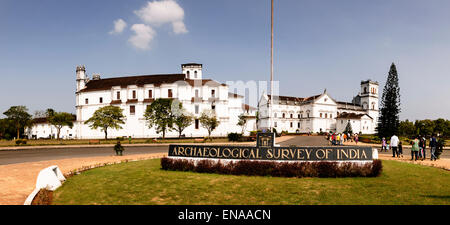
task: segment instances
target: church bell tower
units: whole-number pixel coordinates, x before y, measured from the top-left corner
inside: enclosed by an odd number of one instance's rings
[[[202,80],[202,64],[193,63],[189,63],[187,64],[183,64],[181,65],[182,69],[182,73],[185,74],[186,79],[197,80]]]
[[[374,121],[378,121],[379,109],[379,86],[378,82],[370,80],[366,80],[361,82],[360,103],[364,110],[366,110],[368,115],[374,119]]]

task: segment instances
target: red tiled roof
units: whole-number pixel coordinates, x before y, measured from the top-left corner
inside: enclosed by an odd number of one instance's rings
[[[316,96],[306,97],[308,98],[303,98],[288,96],[277,96],[278,98],[278,100],[283,101],[287,101],[300,102],[304,102],[312,100],[321,96],[322,95],[314,95]],[[269,99],[271,99],[271,95],[268,95]]]
[[[106,90],[111,88],[115,86],[127,87],[129,85],[134,85],[141,86],[147,84],[153,84],[156,86],[166,83],[173,83],[180,80],[184,80],[185,76],[184,74],[166,74],[162,75],[149,75],[133,76],[123,77],[109,78],[97,80],[91,80],[86,83],[86,88],[80,91],[83,92],[98,90]]]
[[[370,116],[366,114],[362,114],[348,113],[343,113],[339,114],[336,118],[337,119],[361,119],[362,117],[367,115],[370,119],[371,118]]]
[[[226,86],[226,84],[222,84],[210,79],[197,80],[185,79],[185,74],[163,74],[159,75],[146,75],[134,76],[122,77],[110,78],[95,80],[91,80],[86,83],[86,87],[79,92],[84,92],[100,90],[106,90],[110,89],[115,86],[127,87],[129,85],[133,85],[142,86],[146,84],[154,84],[155,86],[159,86],[162,84],[169,84],[174,83],[178,81],[185,81],[192,86],[197,85],[202,86],[206,85],[211,86],[220,86],[218,85]]]
[[[193,86],[206,86],[204,85],[213,86],[226,86],[226,84],[222,84],[210,79],[197,80],[189,79],[184,80],[190,85]]]

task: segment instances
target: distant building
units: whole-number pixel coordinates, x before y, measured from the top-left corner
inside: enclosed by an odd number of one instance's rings
[[[361,82],[361,93],[354,97],[352,103],[337,101],[328,94],[326,90],[321,94],[305,98],[285,96],[275,96],[273,101],[272,116],[270,120],[268,116],[269,110],[269,106],[272,96],[268,95],[263,95],[260,100],[258,105],[259,111],[259,128],[266,129],[271,126],[279,132],[286,131],[290,133],[343,132],[349,122],[354,133],[372,134],[376,132],[377,121],[379,112],[378,103],[378,90],[379,84],[374,81],[368,80]]]
[[[95,111],[101,107],[112,105],[120,107],[126,117],[125,124],[121,125],[123,129],[116,130],[112,129],[108,130],[108,137],[112,138],[126,136],[131,136],[135,138],[149,138],[160,137],[162,134],[157,134],[154,128],[149,128],[144,118],[145,111],[155,99],[161,98],[178,99],[183,105],[187,112],[195,117],[192,125],[185,129],[183,133],[186,137],[203,137],[208,135],[207,130],[202,127],[198,119],[204,110],[212,110],[220,122],[219,127],[212,132],[212,136],[225,136],[231,132],[242,132],[241,127],[237,125],[239,115],[244,114],[249,118],[245,130],[247,135],[250,131],[256,130],[256,108],[244,104],[244,96],[228,92],[229,86],[210,79],[203,79],[202,64],[190,63],[181,65],[181,73],[175,74],[142,75],[101,79],[100,74],[93,74],[92,79],[88,79],[85,66],[76,66],[76,118],[71,134],[67,136],[78,139],[104,138],[104,134],[100,129],[94,130],[84,123],[92,116]],[[42,123],[34,126],[28,133],[37,138],[46,137],[52,128],[48,124]],[[178,137],[177,131],[167,132],[165,137]],[[38,130],[42,128],[46,126],[46,130]]]

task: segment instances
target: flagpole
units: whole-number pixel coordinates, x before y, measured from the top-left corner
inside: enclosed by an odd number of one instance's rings
[[[272,132],[272,123],[271,119],[272,115],[272,108],[274,96],[273,95],[273,38],[274,38],[273,34],[273,30],[274,10],[273,11],[274,5],[274,0],[271,0],[271,61],[270,59],[271,66],[270,85],[270,91],[271,95],[269,107],[269,127],[270,131],[268,132]]]

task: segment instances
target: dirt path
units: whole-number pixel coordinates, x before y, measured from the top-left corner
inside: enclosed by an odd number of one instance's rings
[[[403,158],[395,158],[390,155],[387,155],[379,154],[379,158],[383,160],[393,160],[407,163],[411,163],[420,165],[429,166],[450,170],[450,159],[446,158],[439,159],[435,161],[432,161],[429,159],[413,161],[411,160],[411,156],[405,154]]]
[[[76,158],[45,161],[24,163],[5,165],[0,165],[0,205],[22,205],[29,194],[34,190],[37,176],[41,170],[49,166],[58,165],[61,170],[64,174],[77,169],[90,166],[107,163],[120,162],[126,160],[140,160],[154,158],[160,158],[167,154],[156,153],[152,154],[145,154],[125,156],[120,157],[111,155],[112,156],[108,156],[85,158]]]

